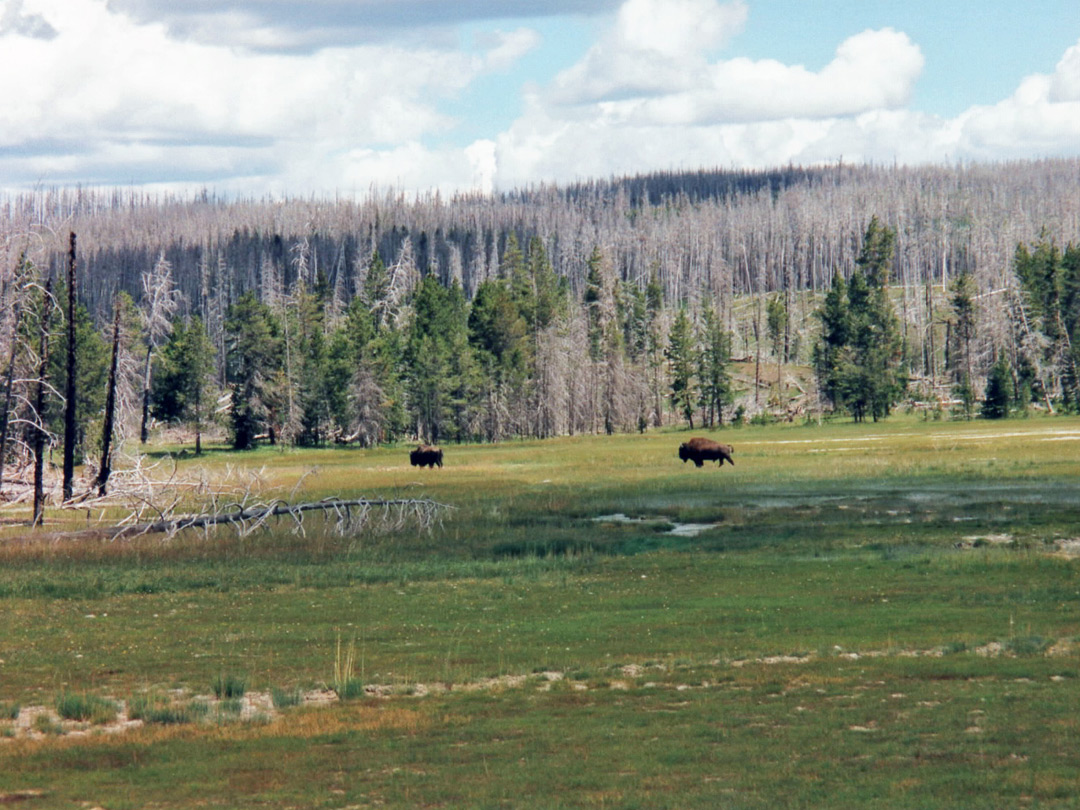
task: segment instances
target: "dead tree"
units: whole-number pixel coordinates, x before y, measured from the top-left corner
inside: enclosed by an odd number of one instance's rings
[[[102,459],[96,483],[98,490],[99,496],[104,496],[111,471],[111,440],[114,426],[116,406],[117,372],[120,343],[121,306],[119,300],[115,304],[113,341],[102,438]]]
[[[0,491],[2,491],[5,460],[6,456],[13,395],[13,385],[19,340],[18,341],[23,301],[23,286],[21,278],[28,265],[25,254],[20,256],[13,285],[14,291],[13,297],[12,320],[8,364],[4,384],[4,397],[3,412],[0,418]]]
[[[150,399],[152,356],[158,344],[172,329],[172,318],[179,304],[179,292],[174,289],[171,271],[171,266],[162,253],[151,272],[144,275],[142,280],[144,289],[145,305],[142,316],[147,343],[143,373],[142,408],[140,431],[140,442],[144,444],[148,441],[148,430]]]
[[[49,328],[52,299],[50,278],[46,283],[42,305],[39,369],[36,384],[35,405],[34,448],[34,493],[32,525],[36,527],[42,525],[44,509],[44,453],[46,438],[44,419],[45,391],[47,383],[49,338]]]
[[[77,384],[76,302],[77,296],[76,255],[76,234],[71,231],[70,236],[68,260],[67,321],[66,327],[67,337],[67,352],[64,425],[63,476],[62,482],[63,500],[70,500],[73,494],[74,460],[77,426],[76,418]]]

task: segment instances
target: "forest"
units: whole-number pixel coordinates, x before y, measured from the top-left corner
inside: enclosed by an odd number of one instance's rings
[[[233,446],[420,441],[438,443],[641,430],[671,424],[718,427],[734,421],[827,418],[882,419],[902,403],[938,415],[999,417],[1028,407],[1075,412],[1080,402],[1080,159],[899,168],[837,165],[752,172],[718,169],[642,176],[450,198],[373,190],[363,199],[221,199],[210,191],[188,199],[131,190],[45,189],[0,200],[0,350],[4,404],[0,432],[0,476],[22,475],[62,452],[63,498],[71,498],[73,465],[86,463],[89,479],[104,492],[116,449],[136,446],[161,427],[180,426],[199,452],[204,431],[224,431]]]

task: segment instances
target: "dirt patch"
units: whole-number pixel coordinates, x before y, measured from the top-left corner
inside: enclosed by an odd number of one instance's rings
[[[10,721],[0,721],[0,744],[16,740],[39,740],[51,737],[85,737],[94,735],[122,733],[147,725],[142,719],[131,719],[126,701],[117,701],[118,713],[114,721],[106,724],[95,724],[61,719],[50,707],[35,705],[21,708],[18,717]],[[546,669],[527,675],[508,675],[458,683],[446,682],[386,684],[367,684],[363,693],[371,699],[418,698],[452,692],[491,692],[532,687],[540,691],[550,690],[556,684],[567,681],[567,673]],[[241,699],[219,700],[209,695],[192,695],[175,689],[170,695],[175,705],[203,704],[205,710],[201,718],[189,722],[199,723],[246,722],[267,722],[281,716],[269,692],[247,692]],[[714,659],[708,663],[713,666],[740,668],[757,664],[766,666],[799,665],[821,658],[853,659],[890,657],[943,657],[947,652],[942,648],[847,651],[835,647],[821,655],[813,653],[777,655],[740,659]],[[628,690],[649,670],[666,672],[664,664],[651,663],[646,665],[630,663],[617,668],[623,678],[605,682],[606,688]],[[330,689],[316,689],[300,693],[298,706],[327,706],[339,702],[339,696]],[[1074,639],[1061,639],[1049,646],[1043,654],[1049,657],[1073,655],[1079,646]],[[1001,642],[991,642],[971,650],[974,654],[990,657],[1011,655]],[[715,687],[721,684],[702,681],[692,684],[665,685],[678,690]],[[594,687],[582,681],[572,681],[569,687],[576,691],[586,691]],[[662,684],[648,682],[643,688],[656,688]],[[1057,683],[1065,678],[1055,677]]]

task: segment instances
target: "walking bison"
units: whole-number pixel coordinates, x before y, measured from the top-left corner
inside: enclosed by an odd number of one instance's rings
[[[723,466],[725,460],[734,466],[732,456],[733,448],[729,445],[721,444],[707,438],[695,437],[680,445],[679,456],[684,463],[689,460],[693,461],[697,467],[702,467],[704,462],[714,460],[718,462],[719,466]]]
[[[434,468],[436,465],[441,469],[443,465],[443,451],[437,447],[425,445],[421,445],[410,452],[410,464],[414,466]]]

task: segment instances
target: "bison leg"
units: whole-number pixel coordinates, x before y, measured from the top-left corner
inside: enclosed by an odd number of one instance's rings
[[[694,458],[693,460],[696,466],[696,467],[700,468],[703,467],[703,460],[699,458]]]

